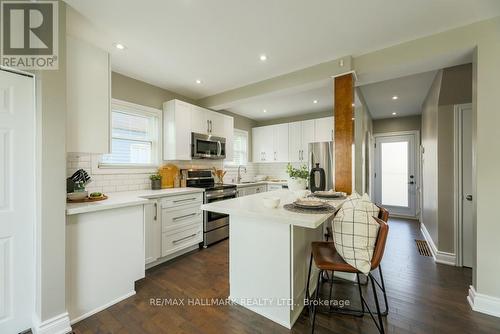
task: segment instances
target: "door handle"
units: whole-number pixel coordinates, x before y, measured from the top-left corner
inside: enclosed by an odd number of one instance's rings
[[[469,194],[465,196],[465,199],[468,201],[472,201],[473,200],[473,196]]]

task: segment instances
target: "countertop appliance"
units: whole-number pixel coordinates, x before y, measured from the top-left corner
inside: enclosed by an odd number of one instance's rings
[[[197,159],[217,159],[221,160],[226,158],[226,139],[222,137],[218,137],[210,135],[195,133],[193,131],[191,138],[191,154],[192,158]]]
[[[218,184],[214,182],[211,170],[193,170],[183,170],[182,173],[187,176],[186,181],[187,187],[203,188],[205,190],[204,195],[204,204],[228,199],[236,198],[237,192],[236,185],[228,184]],[[209,245],[229,237],[229,215],[210,211],[204,211],[203,228],[203,242],[201,245],[206,248]]]
[[[322,142],[310,143],[308,146],[308,163],[309,171],[316,167],[317,163],[324,170],[325,174],[325,190],[335,190],[334,173],[334,163],[333,142],[329,141],[330,142]],[[320,173],[315,173],[315,178],[320,178]],[[316,179],[318,180],[314,180],[315,184],[320,184],[320,179]]]

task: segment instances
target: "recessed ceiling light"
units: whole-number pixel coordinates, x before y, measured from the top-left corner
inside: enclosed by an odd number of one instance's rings
[[[392,115],[397,115],[397,113],[396,112],[392,112]]]
[[[316,104],[318,103],[318,100],[313,100],[313,103]]]
[[[121,44],[122,43],[117,43],[116,42],[115,47],[120,50],[124,50],[126,48],[125,45]]]
[[[263,55],[259,55],[261,56],[259,57],[261,61],[266,61],[267,60],[267,56],[265,54],[261,54]]]
[[[203,82],[199,79],[198,78],[195,82],[198,84],[201,84]]]
[[[266,113],[268,111],[265,109],[263,109],[263,112]]]
[[[398,95],[397,97],[396,95],[392,97],[393,100],[397,100],[398,99]]]

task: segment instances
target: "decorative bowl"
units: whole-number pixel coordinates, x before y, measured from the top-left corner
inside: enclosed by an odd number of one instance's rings
[[[276,208],[279,206],[280,202],[280,198],[276,197],[263,197],[262,199],[263,205],[267,208]]]
[[[76,192],[68,193],[67,196],[68,199],[73,201],[77,200],[81,200],[86,198],[88,197],[88,193],[87,191],[84,191],[80,192]]]

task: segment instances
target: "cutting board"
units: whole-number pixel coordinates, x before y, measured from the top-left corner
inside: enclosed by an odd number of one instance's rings
[[[172,164],[167,164],[161,167],[160,167],[158,172],[160,175],[162,179],[161,180],[161,184],[162,188],[173,188],[174,186],[174,180],[176,175],[179,175],[179,168],[176,166]]]

